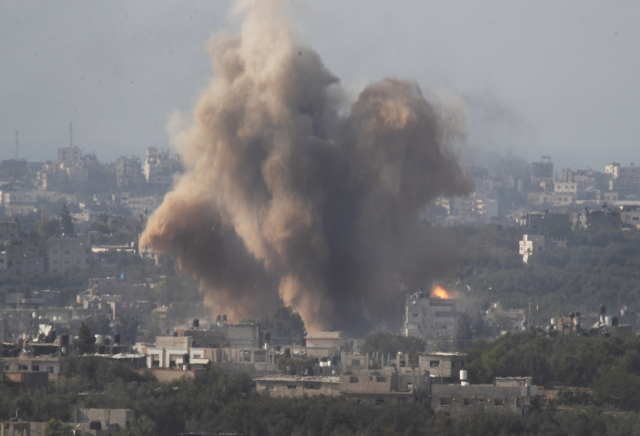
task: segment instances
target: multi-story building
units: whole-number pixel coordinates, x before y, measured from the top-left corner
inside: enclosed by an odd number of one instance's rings
[[[16,221],[5,221],[0,223],[0,243],[9,242],[7,241],[16,240],[20,238],[20,222]]]
[[[564,225],[569,223],[569,215],[561,213],[556,213],[550,212],[548,209],[540,213],[529,213],[523,214],[519,220],[519,225],[535,230],[544,228],[551,225]]]
[[[538,187],[541,183],[545,183],[550,186],[554,179],[553,164],[549,156],[544,156],[540,162],[535,162],[531,163],[531,183],[534,187]]]
[[[616,162],[605,167],[605,173],[611,176],[609,183],[609,190],[617,192],[621,195],[625,196],[630,194],[637,195],[640,191],[640,167],[636,167],[632,162],[628,167],[623,167],[620,163]]]
[[[514,413],[520,416],[524,416],[530,408],[531,400],[537,393],[537,387],[531,383],[531,377],[511,377],[507,378],[495,378],[494,385],[472,385],[463,381],[459,384],[431,384],[431,406],[434,411],[445,411],[452,415],[461,415],[469,413],[486,412]]]
[[[88,257],[86,240],[82,238],[68,237],[58,237],[48,240],[49,271],[56,273],[61,272],[69,268],[75,267],[81,269],[86,269],[88,266]]]
[[[143,219],[157,208],[161,201],[158,197],[150,196],[146,196],[142,197],[133,195],[127,192],[123,192],[121,195],[121,206],[130,209],[134,218],[141,218]]]
[[[57,155],[57,162],[61,164],[72,165],[81,162],[82,158],[82,153],[80,148],[76,146],[72,147],[58,148]]]
[[[6,215],[11,216],[25,215],[36,212],[38,211],[37,202],[38,196],[36,191],[15,190],[17,191],[10,191],[2,192],[2,203]]]
[[[620,228],[622,225],[621,211],[618,209],[606,209],[590,211],[587,207],[585,210],[578,212],[571,213],[571,221],[574,229],[580,228],[585,230],[590,229],[590,230],[607,228],[612,229]]]
[[[142,184],[143,178],[141,161],[139,156],[132,156],[131,158],[125,157],[119,157],[116,161],[116,181],[118,188],[140,188]]]
[[[180,166],[179,161],[175,158],[170,158],[170,154],[168,150],[159,150],[154,147],[148,148],[144,167],[144,176],[148,186],[158,191],[165,191],[169,189],[173,182],[173,174],[179,170]]]
[[[453,341],[457,323],[457,300],[432,297],[429,292],[424,292],[421,288],[421,291],[408,296],[406,300],[404,335],[420,337],[428,343],[437,340],[442,340],[445,335],[448,339]]]

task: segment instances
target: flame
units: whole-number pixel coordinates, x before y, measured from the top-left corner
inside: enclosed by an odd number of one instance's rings
[[[432,288],[431,293],[431,297],[443,299],[449,299],[451,298],[449,292],[447,291],[442,287],[438,285],[437,285]]]

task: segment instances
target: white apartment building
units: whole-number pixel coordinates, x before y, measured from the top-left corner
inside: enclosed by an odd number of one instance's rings
[[[141,197],[135,196],[129,193],[121,193],[121,206],[130,209],[134,218],[145,217],[143,216],[149,215],[158,207],[161,201],[160,198],[152,196]]]
[[[523,263],[528,263],[529,257],[536,253],[544,251],[545,247],[545,237],[542,235],[529,235],[525,234],[522,241],[519,241],[519,253],[523,258]]]

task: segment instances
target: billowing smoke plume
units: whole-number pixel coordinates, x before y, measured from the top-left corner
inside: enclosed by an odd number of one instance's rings
[[[400,316],[404,300],[399,284],[421,285],[442,274],[450,259],[446,249],[417,222],[425,205],[439,195],[465,195],[472,189],[472,182],[464,176],[449,143],[463,132],[464,118],[459,109],[441,99],[437,105],[427,102],[416,82],[390,79],[366,87],[349,106],[338,79],[330,73],[312,48],[295,44],[282,2],[257,0],[241,3],[238,11],[245,16],[240,36],[215,36],[209,44],[215,77],[203,93],[195,111],[195,123],[174,138],[187,170],[149,221],[140,243],[158,252],[176,253],[180,268],[198,278],[211,306],[237,320],[246,316],[259,317],[283,303],[301,314],[308,329],[345,329],[350,330]]]

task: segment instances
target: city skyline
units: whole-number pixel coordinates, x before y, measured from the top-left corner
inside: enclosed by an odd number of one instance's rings
[[[366,85],[387,76],[416,79],[426,95],[443,90],[459,95],[467,107],[468,144],[461,153],[473,163],[477,150],[511,153],[531,161],[550,154],[557,167],[602,169],[608,163],[616,160],[626,165],[635,161],[634,149],[640,132],[633,119],[639,90],[635,80],[640,63],[633,47],[640,31],[634,23],[638,5],[605,5],[541,2],[530,5],[505,5],[494,2],[481,6],[459,2],[365,6],[359,2],[344,6],[332,1],[319,4],[292,2],[289,8],[294,17],[299,43],[316,47],[329,69],[345,81],[345,87],[355,94]],[[0,51],[6,68],[0,86],[0,158],[7,159],[15,155],[15,130],[20,130],[20,156],[36,162],[54,158],[56,148],[69,145],[69,122],[74,122],[74,142],[85,154],[95,152],[102,161],[111,161],[120,155],[143,154],[146,147],[168,148],[170,140],[165,126],[175,110],[189,116],[200,91],[211,80],[211,65],[205,46],[211,35],[223,30],[230,34],[237,34],[239,22],[227,1],[190,3],[186,5],[164,3],[151,10],[124,3],[101,5],[4,3],[0,20]]]

